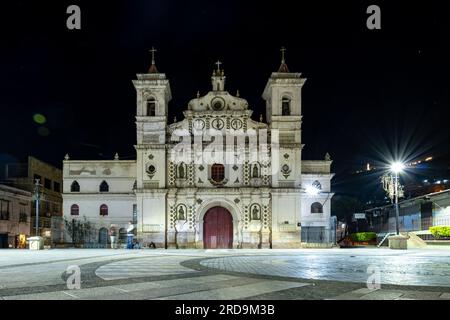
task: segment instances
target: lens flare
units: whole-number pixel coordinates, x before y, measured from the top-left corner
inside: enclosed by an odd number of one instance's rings
[[[33,115],[33,119],[36,123],[40,124],[44,124],[46,121],[46,117],[43,115],[38,113]]]

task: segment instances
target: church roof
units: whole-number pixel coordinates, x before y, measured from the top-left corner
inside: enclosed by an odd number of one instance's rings
[[[286,63],[283,62],[283,64],[282,62],[278,70],[279,73],[288,73],[290,72]]]
[[[152,63],[148,71],[148,73],[159,73],[157,69],[155,64]]]

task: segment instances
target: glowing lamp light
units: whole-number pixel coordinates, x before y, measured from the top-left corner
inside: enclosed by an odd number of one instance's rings
[[[404,167],[405,167],[403,163],[399,162],[394,162],[393,164],[392,162],[390,169],[391,167],[391,171],[395,173],[399,173],[403,171]]]
[[[312,186],[307,186],[305,189],[306,193],[310,195],[316,195],[321,191],[318,188],[311,185]]]

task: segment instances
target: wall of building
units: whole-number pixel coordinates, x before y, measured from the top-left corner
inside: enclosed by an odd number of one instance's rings
[[[31,203],[32,200],[30,192],[4,185],[0,185],[0,234],[2,234],[2,242],[7,239],[7,246],[12,247],[18,247],[19,235],[22,235],[26,237],[30,236],[30,225]],[[5,243],[0,243],[0,247],[6,245]]]

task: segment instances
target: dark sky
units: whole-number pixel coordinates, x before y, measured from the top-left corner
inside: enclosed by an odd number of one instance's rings
[[[116,151],[124,158],[134,158],[135,128],[135,92],[131,81],[137,73],[147,72],[150,60],[149,49],[154,45],[157,49],[157,68],[170,78],[173,99],[169,105],[170,119],[182,117],[182,112],[198,90],[204,95],[210,88],[210,76],[216,60],[221,59],[227,78],[226,88],[233,94],[239,89],[241,96],[249,101],[256,120],[264,110],[265,104],[261,97],[267,79],[280,63],[279,47],[287,46],[286,60],[291,71],[301,72],[308,79],[303,89],[303,159],[321,159],[328,151],[334,160],[335,187],[346,181],[346,173],[368,162],[387,161],[398,154],[409,159],[430,154],[436,157],[448,157],[450,150],[450,132],[448,110],[450,103],[450,23],[445,8],[437,2],[390,1],[390,3],[367,1],[296,1],[291,3],[276,0],[270,4],[253,1],[165,1],[60,1],[54,3],[42,1],[17,1],[7,7],[2,3],[1,38],[0,102],[2,123],[0,127],[0,160],[20,159],[30,154],[58,166],[67,152],[74,159],[112,159]],[[373,31],[366,28],[366,7],[371,4],[380,4],[382,29]],[[66,25],[66,7],[74,3],[81,7],[81,30],[67,30]],[[39,125],[32,118],[38,112],[46,117],[46,123]]]

